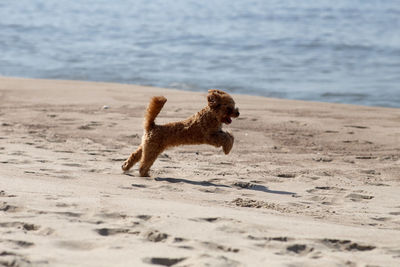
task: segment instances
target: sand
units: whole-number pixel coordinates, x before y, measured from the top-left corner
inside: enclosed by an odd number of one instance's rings
[[[137,165],[126,175],[119,167],[140,142],[144,110],[151,95],[164,95],[169,99],[156,122],[163,123],[183,119],[201,109],[206,103],[206,94],[122,84],[6,78],[0,79],[0,265],[9,266],[400,266],[400,109],[395,109],[273,99],[242,95],[233,95],[242,115],[226,128],[235,135],[235,144],[230,154],[225,156],[222,150],[207,145],[178,147],[164,152],[153,166],[151,178],[138,177]]]

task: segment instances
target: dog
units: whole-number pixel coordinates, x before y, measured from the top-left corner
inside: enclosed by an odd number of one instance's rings
[[[155,124],[155,119],[160,112],[167,100],[164,96],[156,96],[152,98],[147,108],[144,121],[144,132],[141,144],[122,165],[122,169],[125,173],[135,164],[140,161],[139,174],[143,177],[149,176],[149,171],[154,162],[163,151],[171,147],[182,145],[187,145],[208,144],[217,147],[221,147],[226,155],[231,151],[234,142],[234,138],[232,134],[222,130],[222,123],[230,124],[233,118],[240,117],[239,109],[235,107],[235,103],[232,97],[227,93],[220,90],[213,89],[208,91],[207,97],[208,105],[195,114],[183,121],[169,123],[162,125]]]

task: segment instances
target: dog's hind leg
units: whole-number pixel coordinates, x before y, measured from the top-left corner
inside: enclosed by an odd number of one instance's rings
[[[143,148],[143,151],[139,169],[140,176],[144,177],[148,177],[149,175],[149,171],[154,162],[157,158],[159,154],[163,151],[160,147],[156,147],[146,144],[145,144]]]
[[[123,163],[122,168],[123,171],[127,171],[135,164],[141,159],[142,155],[142,146],[139,146],[137,150],[131,154],[129,158]]]

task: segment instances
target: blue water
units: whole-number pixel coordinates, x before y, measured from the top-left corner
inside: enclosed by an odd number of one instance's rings
[[[400,107],[400,1],[396,0],[325,0],[308,1],[254,0],[240,1],[222,0],[208,1],[176,0],[112,0],[84,0],[80,1],[62,0],[0,0],[0,75],[60,79],[69,79],[129,83],[201,91],[211,88],[227,89],[231,92],[285,98],[393,107]]]

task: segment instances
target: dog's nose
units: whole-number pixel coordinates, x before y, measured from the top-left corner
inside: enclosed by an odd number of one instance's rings
[[[238,117],[240,114],[239,109],[237,108],[235,113],[235,117]]]

